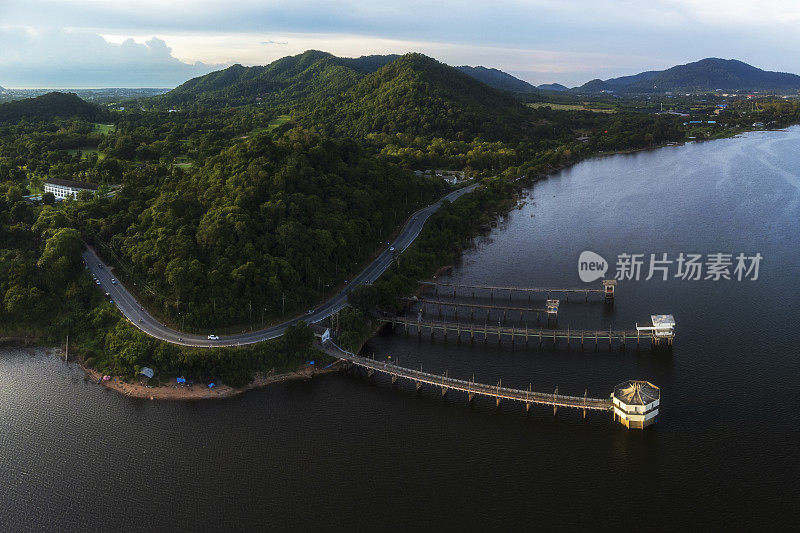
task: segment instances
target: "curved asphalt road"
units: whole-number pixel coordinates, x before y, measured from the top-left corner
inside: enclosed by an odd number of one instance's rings
[[[103,290],[108,293],[116,305],[129,321],[145,333],[166,342],[188,346],[204,347],[245,345],[280,337],[288,326],[302,320],[308,323],[316,323],[344,308],[347,304],[347,295],[353,287],[374,282],[390,265],[394,257],[387,247],[378,257],[331,299],[314,309],[311,313],[265,329],[222,337],[218,340],[208,340],[206,335],[184,333],[170,328],[159,322],[143,308],[119,281],[112,283],[112,273],[108,266],[104,264],[93,249],[87,248],[83,255],[89,269],[98,279]],[[411,216],[392,245],[396,253],[402,252],[416,239],[430,215],[437,211],[445,199],[451,201],[474,190],[479,184],[474,184],[452,192],[433,204],[418,211]]]

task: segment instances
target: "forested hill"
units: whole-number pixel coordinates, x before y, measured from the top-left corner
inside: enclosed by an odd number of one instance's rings
[[[76,95],[71,93],[52,92],[38,97],[14,101],[0,105],[0,123],[17,121],[21,119],[34,120],[47,120],[58,117],[78,117],[90,120],[98,117],[101,113],[98,107],[83,100]]]
[[[556,91],[560,92],[570,90],[565,86],[558,83],[550,83],[548,84],[542,84],[536,87],[537,89],[542,90],[552,91]]]
[[[265,66],[246,67],[238,64],[225,69],[191,79],[158,99],[171,105],[194,103],[211,107],[230,106],[259,103],[263,105],[292,105],[305,101],[313,102],[336,95],[352,87],[363,78],[401,57],[395,54],[362,56],[357,58],[342,58],[323,51],[310,50],[298,55],[284,57]],[[460,66],[456,68],[469,76],[497,89],[517,93],[534,93],[538,91],[535,87],[500,70],[483,67]]]
[[[626,94],[655,93],[673,91],[690,92],[722,90],[733,91],[771,91],[794,92],[800,90],[800,76],[793,74],[763,70],[740,61],[715,58],[707,58],[699,61],[673,67],[663,71],[647,71],[636,75],[604,80],[593,80],[571,91],[583,94],[610,91]]]
[[[192,79],[159,98],[171,104],[194,103],[211,106],[226,105],[240,105],[259,101],[264,104],[285,104],[307,99],[320,99],[340,93],[353,85],[365,75],[358,63],[345,61],[325,52],[312,50],[296,56],[287,56],[265,66],[245,67],[237,64],[225,69]]]
[[[458,66],[457,69],[466,74],[494,88],[510,92],[525,93],[535,93],[539,92],[536,87],[505,72],[494,68],[488,68],[481,66],[476,67],[468,66]]]
[[[326,127],[329,131],[361,136],[373,133],[405,133],[417,135],[435,135],[450,138],[472,139],[477,136],[490,139],[504,139],[523,132],[531,119],[531,112],[508,94],[492,88],[453,68],[421,54],[412,53],[402,56],[363,78],[360,82],[339,97],[329,99],[314,108],[310,116],[311,124]]]
[[[445,185],[439,180],[419,177],[367,154],[353,141],[335,142],[301,130],[292,130],[276,139],[262,135],[242,141],[209,159],[191,175],[174,177],[159,186],[141,213],[114,208],[99,230],[104,240],[117,242],[124,259],[147,277],[171,301],[192,302],[187,319],[192,327],[253,322],[254,309],[260,317],[281,318],[284,298],[287,310],[316,302],[325,287],[335,286],[386,241],[412,211],[442,195]],[[141,188],[128,188],[113,199],[121,205],[143,194]]]

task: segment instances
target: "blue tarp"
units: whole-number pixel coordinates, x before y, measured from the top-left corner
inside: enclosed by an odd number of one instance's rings
[[[142,367],[140,371],[139,370],[139,374],[145,375],[146,377],[151,378],[154,376],[154,371],[151,369],[147,367]]]
[[[185,378],[181,377],[178,377],[177,379],[177,383],[184,383],[186,382]]]
[[[208,386],[209,388],[213,388],[215,385],[214,383],[210,383]]]

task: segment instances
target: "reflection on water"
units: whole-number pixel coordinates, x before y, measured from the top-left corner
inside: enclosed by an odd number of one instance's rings
[[[678,323],[674,351],[585,349],[529,345],[409,336],[385,332],[369,342],[364,351],[434,372],[527,388],[601,397],[625,379],[649,379],[662,389],[662,409],[658,424],[648,431],[628,431],[605,415],[534,407],[528,415],[520,405],[477,399],[472,405],[456,392],[442,398],[439,391],[347,374],[277,385],[228,400],[192,403],[162,403],[128,399],[87,382],[79,370],[52,357],[5,349],[0,357],[0,520],[3,529],[119,529],[123,530],[322,527],[424,529],[621,526],[632,523],[686,528],[701,524],[721,526],[789,525],[796,502],[797,431],[794,422],[798,393],[798,276],[800,131],[755,133],[739,138],[585,161],[534,187],[524,208],[512,212],[458,261],[447,281],[526,286],[579,286],[576,257],[585,249],[609,258],[621,253],[761,253],[765,259],[756,282],[621,282],[613,308],[579,298],[561,302],[559,328],[629,329],[654,313],[673,313]]]

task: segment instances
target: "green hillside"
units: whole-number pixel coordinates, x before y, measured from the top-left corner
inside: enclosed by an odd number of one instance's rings
[[[492,88],[454,68],[417,53],[402,56],[369,75],[339,97],[330,98],[315,108],[311,115],[313,124],[326,126],[330,131],[359,135],[374,133],[407,133],[419,135],[437,135],[452,138],[482,136],[486,138],[506,138],[523,131],[530,120],[530,112],[509,95]]]
[[[188,81],[158,99],[173,106],[194,103],[210,107],[235,106],[250,104],[273,105],[295,105],[301,102],[314,102],[337,95],[352,87],[366,76],[399,59],[399,55],[373,55],[350,58],[337,57],[325,52],[311,50],[298,55],[284,57],[265,66],[246,67],[238,64]],[[471,77],[499,90],[518,93],[534,93],[538,91],[535,87],[500,70],[483,67],[460,66],[455,68]]]
[[[36,121],[41,120],[47,120],[58,117],[80,117],[89,120],[97,118],[100,114],[99,108],[83,100],[76,95],[71,93],[52,92],[38,97],[14,101],[0,105],[0,122],[12,122],[24,119]]]
[[[264,104],[290,104],[306,99],[319,99],[337,94],[353,85],[364,76],[363,65],[353,61],[343,60],[325,52],[311,50],[299,55],[285,57],[265,66],[246,67],[237,64],[226,69],[189,80],[160,98],[171,104],[195,103],[210,106],[247,104],[260,102]]]

